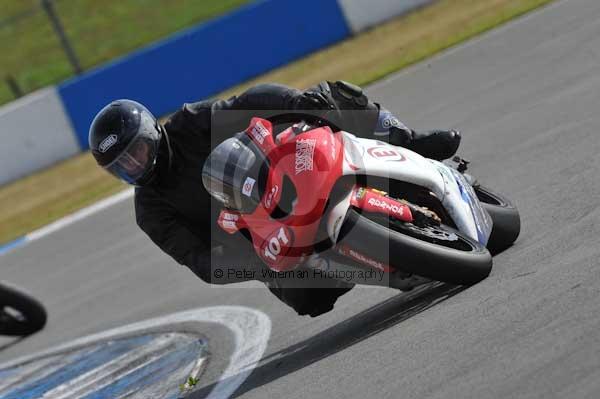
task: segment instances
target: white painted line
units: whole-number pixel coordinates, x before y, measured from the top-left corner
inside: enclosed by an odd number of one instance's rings
[[[232,330],[234,334],[236,343],[236,348],[227,367],[216,386],[207,397],[207,399],[214,399],[229,398],[246,379],[257,365],[266,349],[271,330],[271,323],[269,317],[265,314],[257,310],[239,307],[238,309],[245,309],[250,310],[255,313],[226,312],[220,311],[213,313],[212,317],[204,321],[212,321],[226,326]],[[223,309],[220,307],[208,309]]]
[[[40,229],[33,231],[25,236],[26,240],[30,242],[38,239],[54,232],[105,209],[116,204],[132,197],[134,193],[134,189],[128,189],[104,199],[92,205],[82,209],[70,215],[60,219]]]
[[[20,238],[3,246],[0,246],[0,256],[1,256],[26,245],[30,242],[37,240],[76,222],[86,218],[98,212],[130,198],[134,195],[134,189],[130,188],[99,201],[70,215],[69,215],[39,229],[31,232]]]
[[[267,347],[271,332],[271,320],[266,314],[258,310],[239,306],[216,306],[214,307],[193,309],[128,325],[78,339],[51,349],[16,359],[0,365],[0,370],[7,369],[40,359],[83,348],[97,343],[140,334],[162,332],[188,332],[192,331],[200,334],[204,332],[200,323],[214,323],[222,325],[233,332],[235,343],[235,349],[230,357],[228,365],[216,385],[207,398],[214,399],[229,398],[245,380],[261,359]]]

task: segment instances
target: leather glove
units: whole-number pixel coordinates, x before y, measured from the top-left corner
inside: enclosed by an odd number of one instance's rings
[[[296,101],[295,105],[295,109],[302,110],[329,110],[334,109],[334,105],[330,103],[326,95],[318,91],[309,90],[301,94]]]

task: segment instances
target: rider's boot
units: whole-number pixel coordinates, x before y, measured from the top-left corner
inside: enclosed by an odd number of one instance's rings
[[[405,125],[396,117],[391,112],[380,106],[379,116],[377,126],[374,132],[375,136],[387,136],[387,140],[391,144],[407,148],[420,154],[425,157],[440,160],[448,159],[455,154],[460,144],[461,136],[459,132],[455,130],[436,130],[420,132],[415,131],[409,128]]]
[[[417,132],[413,130],[411,133],[411,139],[404,147],[414,151],[426,157],[441,160],[449,159],[451,157],[456,153],[460,144],[461,138],[460,132],[456,130],[435,130],[423,132]]]
[[[300,315],[308,315],[312,317],[316,317],[332,310],[338,298],[352,289],[354,284],[330,278],[310,278],[315,275],[307,269],[295,269],[300,273],[307,272],[308,279],[289,278],[276,276],[271,281],[266,284],[270,291],[283,302],[294,309]]]

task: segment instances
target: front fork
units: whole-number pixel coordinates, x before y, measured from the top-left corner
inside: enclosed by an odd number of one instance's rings
[[[367,212],[382,214],[399,221],[407,223],[418,223],[422,219],[427,219],[439,222],[440,220],[436,214],[428,209],[411,204],[406,201],[393,198],[388,196],[386,192],[372,188],[356,186],[351,193],[350,202],[350,206]],[[334,247],[337,253],[369,268],[388,273],[396,273],[395,269],[389,265],[371,258],[349,247],[342,242]],[[403,280],[405,278],[409,278],[412,276],[396,276]]]
[[[357,186],[351,191],[349,206],[371,213],[379,213],[402,222],[411,223],[414,221],[413,212],[410,205],[406,202],[389,197],[385,192],[372,188]],[[349,247],[343,243],[339,243],[334,247],[337,253],[371,269],[386,273],[394,273],[395,269],[387,264],[376,260]]]

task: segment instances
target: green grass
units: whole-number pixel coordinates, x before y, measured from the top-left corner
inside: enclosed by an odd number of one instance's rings
[[[259,82],[279,82],[298,87],[307,87],[323,79],[345,79],[361,85],[366,84],[416,62],[531,10],[548,3],[553,0],[441,0],[406,16],[400,17],[369,31],[304,58],[290,65],[273,71],[222,93],[220,97],[227,97]],[[70,159],[44,171],[0,188],[0,242],[6,242],[43,225],[123,189],[124,185],[97,167],[90,154],[86,153]]]
[[[224,13],[251,0],[55,0],[55,8],[83,68],[88,69],[164,37],[169,34]],[[1,0],[0,14],[0,60],[0,79],[7,75],[13,76],[25,92],[59,82],[73,75],[73,71],[45,13],[41,9],[39,0]],[[0,104],[14,99],[6,84],[3,80],[0,84]],[[36,10],[33,14],[15,20],[5,25],[2,21],[30,10]]]

